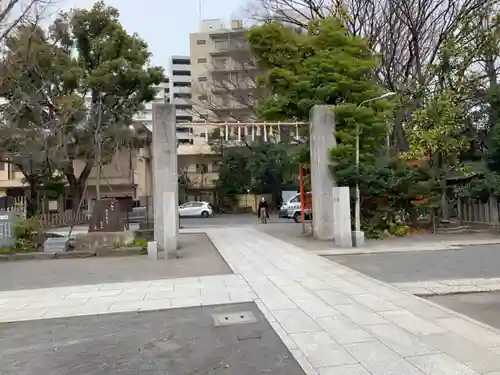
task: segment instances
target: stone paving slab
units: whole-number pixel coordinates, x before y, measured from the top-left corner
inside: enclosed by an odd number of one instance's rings
[[[412,282],[392,283],[395,287],[413,294],[423,297],[456,294],[500,291],[500,278],[473,278],[471,279],[459,279],[439,280]]]
[[[118,312],[163,309],[250,301],[254,300],[277,333],[308,375],[326,374],[419,375],[467,375],[492,373],[500,364],[500,331],[392,286],[325,259],[251,228],[211,228],[204,229],[235,275],[228,275],[83,286],[0,292],[0,321],[32,320],[55,316],[85,315]],[[466,356],[445,342],[456,336],[473,350]]]

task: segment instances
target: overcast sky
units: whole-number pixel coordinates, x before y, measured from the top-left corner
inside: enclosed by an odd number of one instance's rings
[[[199,8],[199,0],[105,0],[106,4],[113,6],[119,9],[122,23],[129,32],[135,32],[148,43],[152,55],[152,63],[167,68],[169,56],[174,55],[189,55],[189,33],[197,31],[200,19]],[[242,15],[242,9],[248,0],[203,0],[202,13],[204,19],[221,18],[228,21],[231,17],[237,18]],[[91,7],[95,0],[59,0],[59,7],[67,10],[73,7]]]

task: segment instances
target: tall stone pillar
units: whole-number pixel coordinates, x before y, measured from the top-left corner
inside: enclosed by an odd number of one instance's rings
[[[334,238],[333,192],[333,187],[335,183],[330,169],[331,161],[329,149],[336,147],[335,130],[335,119],[333,110],[334,106],[324,105],[316,105],[311,109],[310,118],[310,140],[311,174],[313,225],[313,233],[315,238],[321,240],[330,240]]]
[[[147,221],[153,224],[154,220],[154,206],[153,202],[154,198],[154,190],[153,167],[153,161],[151,157],[145,160],[145,185],[146,197],[145,202],[147,209],[147,216],[148,214]]]
[[[490,222],[493,224],[498,225],[499,223],[499,211],[498,198],[494,196],[490,196],[489,199],[488,204],[489,202]]]
[[[164,251],[164,259],[177,257],[178,233],[179,222],[178,211],[178,180],[175,106],[171,104],[159,103],[153,103],[153,110],[152,158],[153,168],[153,180],[154,230],[154,239],[158,243],[158,247]]]

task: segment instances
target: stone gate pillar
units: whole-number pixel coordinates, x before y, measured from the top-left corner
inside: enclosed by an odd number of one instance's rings
[[[178,184],[177,151],[175,106],[171,104],[161,103],[153,103],[153,110],[152,155],[154,228],[154,239],[158,243],[158,247],[164,251],[164,259],[177,257],[179,219],[178,212]]]
[[[331,161],[329,149],[336,147],[335,128],[335,118],[333,110],[334,106],[324,105],[316,105],[311,109],[310,118],[310,141],[311,185],[312,189],[313,233],[315,238],[321,240],[333,240],[334,234],[333,197],[333,187],[335,183],[330,169]]]

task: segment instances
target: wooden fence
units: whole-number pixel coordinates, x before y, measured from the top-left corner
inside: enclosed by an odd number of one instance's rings
[[[61,213],[56,213],[44,214],[39,216],[40,220],[40,227],[43,229],[48,229],[52,228],[63,227],[73,225],[81,225],[89,223],[89,214],[86,212],[81,212],[77,213],[69,210]]]
[[[474,223],[492,225],[500,225],[499,210],[500,212],[499,199],[494,196],[490,196],[487,200],[483,200],[470,198],[458,198],[458,215],[460,220],[465,223]]]

